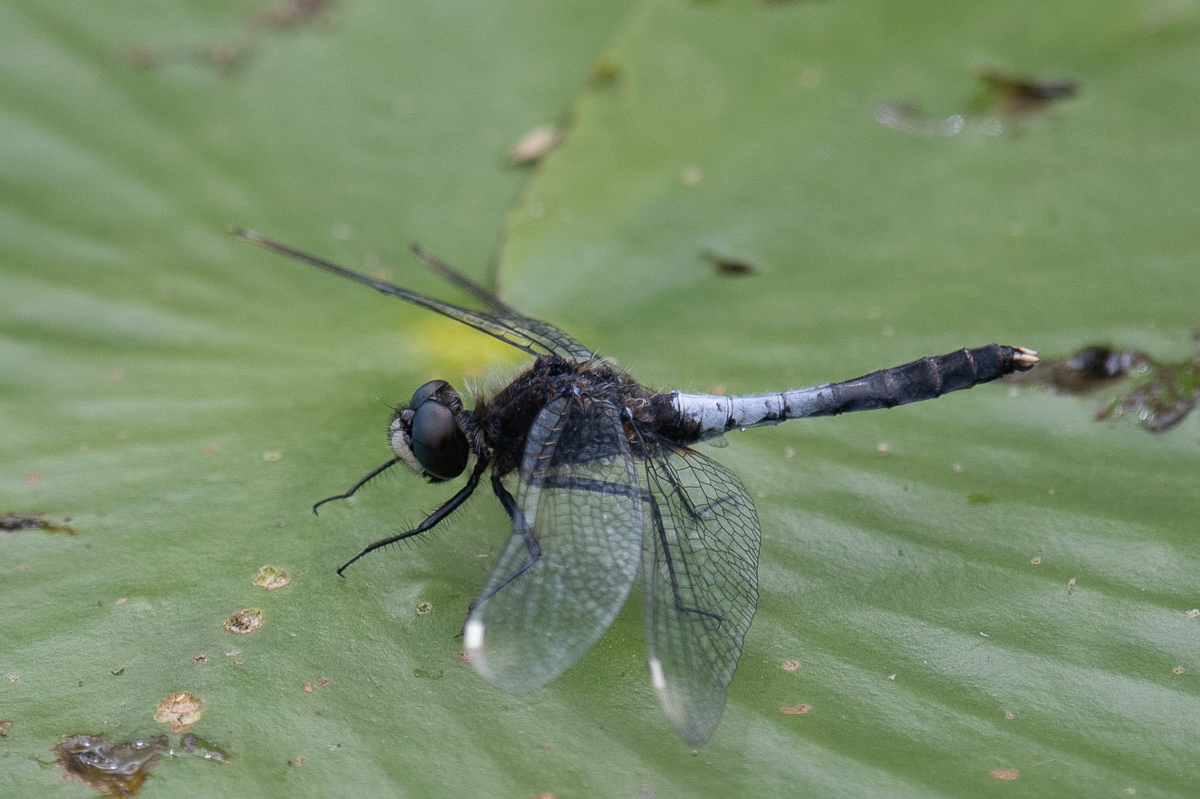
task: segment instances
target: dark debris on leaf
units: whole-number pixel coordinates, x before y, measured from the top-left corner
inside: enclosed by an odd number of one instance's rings
[[[74,534],[74,530],[70,527],[65,525],[57,525],[50,522],[41,514],[35,514],[11,512],[0,513],[0,532],[17,532],[27,530],[43,530],[49,532],[62,532]]]
[[[1098,419],[1134,416],[1146,430],[1156,433],[1164,432],[1182,421],[1200,404],[1200,352],[1185,361],[1169,364],[1158,363],[1148,354],[1138,351],[1123,351],[1108,345],[1094,344],[1083,348],[1066,359],[1046,359],[1030,372],[1005,378],[1012,382],[1042,387],[1054,393],[1085,395],[1135,379],[1138,384],[1109,403],[1096,414]]]
[[[997,112],[1009,115],[1031,114],[1042,111],[1055,102],[1072,98],[1078,93],[1078,82],[1072,79],[1031,76],[1005,73],[994,70],[983,70],[978,75],[983,88],[976,98],[973,110],[977,113]]]
[[[65,774],[75,778],[107,797],[132,797],[140,790],[149,772],[157,763],[161,754],[167,747],[166,736],[111,742],[102,736],[83,734],[66,736],[52,751]]]

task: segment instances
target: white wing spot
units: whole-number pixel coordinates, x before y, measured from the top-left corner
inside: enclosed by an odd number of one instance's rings
[[[472,619],[467,622],[464,631],[464,642],[467,650],[478,650],[482,648],[484,637],[484,624],[478,620]]]
[[[648,662],[652,686],[656,690],[663,690],[666,686],[666,681],[661,662],[658,658],[651,658]]]

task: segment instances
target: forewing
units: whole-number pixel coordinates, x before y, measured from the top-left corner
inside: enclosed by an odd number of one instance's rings
[[[349,269],[266,238],[253,231],[234,227],[230,232],[255,244],[293,259],[364,284],[381,292],[454,319],[531,354],[537,354],[539,349],[578,361],[586,361],[594,357],[593,353],[572,337],[551,324],[527,317],[512,309],[484,289],[440,262],[437,269],[487,303],[492,310],[486,312],[467,309],[408,290]],[[432,265],[429,254],[417,247],[417,254]]]
[[[647,649],[651,681],[665,713],[687,743],[698,746],[708,740],[722,715],[728,684],[732,679],[757,603],[757,565],[761,534],[753,503],[739,479],[720,464],[690,449],[664,444],[645,461],[647,501],[643,571]]]
[[[510,691],[527,691],[549,682],[578,660],[609,627],[629,595],[639,565],[644,497],[617,408],[603,401],[572,395],[555,398],[539,413],[528,435],[517,489],[512,534],[464,628],[465,643],[472,664],[490,683]]]

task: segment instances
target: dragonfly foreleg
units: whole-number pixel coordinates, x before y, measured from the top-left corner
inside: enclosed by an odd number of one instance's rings
[[[489,459],[480,457],[465,486],[437,509],[415,528],[377,541],[365,548],[353,558],[337,569],[337,574],[342,577],[345,569],[369,553],[391,544],[426,532],[450,515],[468,499],[477,487],[483,473],[489,465]]]

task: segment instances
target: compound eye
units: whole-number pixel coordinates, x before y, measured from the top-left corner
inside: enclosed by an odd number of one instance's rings
[[[449,384],[443,380],[432,380],[419,387],[413,394],[408,407],[415,410],[424,403],[436,392],[443,387]]]
[[[426,400],[416,408],[411,430],[412,451],[417,460],[429,475],[442,480],[454,479],[464,471],[469,455],[468,442],[456,422],[453,414],[446,406],[435,400]],[[418,389],[418,394],[430,384]]]

